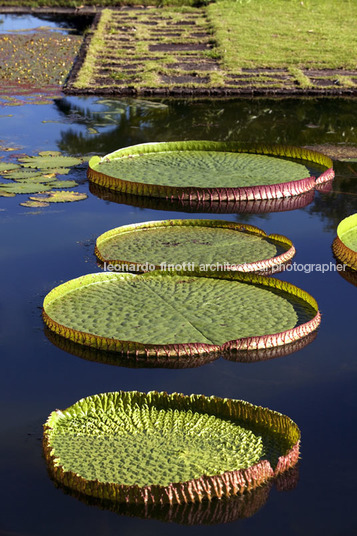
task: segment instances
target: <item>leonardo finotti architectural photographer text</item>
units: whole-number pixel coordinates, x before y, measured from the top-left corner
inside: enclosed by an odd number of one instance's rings
[[[193,262],[187,262],[172,264],[163,262],[158,265],[158,270],[165,272],[217,272],[222,272],[234,270],[239,271],[233,265],[226,262],[222,263],[202,264],[196,264]],[[332,262],[328,263],[305,263],[305,264],[293,262],[284,266],[279,265],[267,268],[266,271],[270,273],[285,271],[289,272],[294,271],[307,273],[316,272],[324,273],[329,271],[336,272],[346,271],[346,264],[336,264]],[[155,265],[149,262],[143,263],[120,263],[114,264],[104,262],[104,271],[113,272],[129,273],[142,272],[149,272],[157,269]],[[258,271],[265,272],[264,268]]]

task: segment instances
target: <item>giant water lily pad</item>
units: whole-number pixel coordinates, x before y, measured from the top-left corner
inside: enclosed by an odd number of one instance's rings
[[[97,256],[102,262],[115,264],[117,270],[146,271],[155,269],[201,273],[202,272],[230,270],[253,271],[272,269],[291,259],[295,250],[290,240],[280,235],[269,235],[255,226],[217,220],[166,220],[124,226],[110,230],[97,238],[95,251]]]
[[[193,395],[172,394],[152,392],[147,393],[134,392],[105,393],[83,399],[64,411],[56,410],[49,417],[44,427],[44,451],[49,468],[55,479],[69,487],[91,496],[124,502],[147,503],[175,503],[200,501],[204,498],[210,498],[236,495],[257,487],[295,465],[299,456],[300,431],[295,423],[285,415],[243,401]]]
[[[341,221],[337,228],[337,236],[333,243],[333,250],[336,257],[351,269],[357,270],[357,213],[355,213]]]
[[[312,331],[319,325],[320,317],[315,300],[305,292],[290,284],[273,279],[242,272],[223,272],[213,277],[194,277],[175,275],[165,272],[150,272],[139,276],[128,273],[99,273],[83,276],[56,287],[45,298],[43,306],[44,319],[49,328],[74,342],[95,348],[118,352],[124,355],[159,356],[190,356],[234,348],[241,349],[255,349],[283,345],[298,339]]]
[[[333,179],[332,161],[327,157],[317,152],[292,147],[276,146],[250,146],[236,143],[197,141],[183,142],[147,143],[121,149],[102,157],[93,157],[89,162],[88,175],[90,180],[113,190],[130,194],[171,199],[229,200],[234,201],[288,197],[308,191],[314,188],[316,184]],[[328,168],[316,178],[311,175],[304,164],[289,160],[288,158],[304,159],[306,163],[323,165]]]
[[[234,201],[229,199],[213,200],[199,198],[183,199],[164,199],[123,193],[115,191],[90,181],[89,188],[90,192],[101,199],[114,203],[127,205],[154,210],[167,211],[177,211],[189,213],[203,213],[208,214],[213,213],[226,214],[247,213],[252,214],[278,212],[294,210],[303,208],[310,204],[314,199],[315,191],[311,190],[297,196],[281,198],[259,200],[243,201],[238,200]]]

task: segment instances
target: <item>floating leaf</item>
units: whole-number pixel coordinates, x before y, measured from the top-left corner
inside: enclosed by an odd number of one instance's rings
[[[52,188],[70,188],[78,186],[78,184],[76,181],[70,180],[60,180],[62,181],[56,180],[51,185]]]
[[[25,167],[44,169],[48,168],[49,169],[53,168],[70,167],[75,166],[82,163],[82,160],[78,158],[66,156],[35,156],[33,157],[20,158],[19,161],[23,163],[21,164]]]
[[[333,243],[333,251],[338,260],[339,260],[353,270],[357,270],[357,212],[344,219],[340,223],[337,228],[337,236]]]
[[[1,188],[1,191],[4,191],[16,194],[29,194],[43,192],[51,189],[51,185],[40,183],[34,184],[24,183],[26,184],[20,183],[12,183],[4,185],[4,188]]]
[[[57,287],[47,295],[44,301],[44,319],[49,328],[63,336],[84,345],[122,353],[149,356],[180,356],[218,352],[224,349],[255,349],[283,345],[298,339],[315,329],[319,325],[320,317],[315,300],[308,294],[294,286],[278,280],[243,272],[223,272],[211,277],[191,277],[155,271],[138,276],[127,273],[102,273],[92,274],[75,279]]]
[[[20,168],[20,165],[12,163],[4,162],[0,162],[0,172],[3,173]]]
[[[241,494],[246,490],[258,487],[266,481],[296,465],[299,455],[300,431],[296,424],[287,416],[244,401],[199,395],[186,396],[181,394],[126,392],[122,391],[91,396],[81,400],[65,410],[52,412],[44,426],[44,451],[49,469],[55,479],[70,488],[94,496],[122,502],[170,504],[192,502],[219,497]]]
[[[30,178],[24,179],[18,179],[16,182],[23,184],[32,184],[43,183],[41,184],[48,183],[54,183],[56,180],[56,175],[54,174],[47,175],[39,174]]]
[[[33,208],[37,208],[48,207],[49,205],[49,203],[45,202],[33,201],[29,200],[20,204],[21,206]]]
[[[318,184],[331,180],[334,176],[331,159],[319,153],[301,148],[278,146],[250,146],[238,143],[197,141],[181,142],[147,143],[121,149],[101,158],[95,156],[89,161],[88,176],[90,180],[113,190],[138,195],[171,199],[196,199],[222,202],[227,200],[234,201],[287,197],[311,190]],[[318,163],[329,168],[316,179],[309,172],[306,166],[282,157],[305,159],[307,163]]]
[[[5,190],[0,189],[0,197],[15,197],[16,194],[4,191]]]
[[[60,192],[49,192],[40,197],[41,196],[31,196],[30,199],[37,201],[58,202],[71,202],[83,200],[87,198],[87,194],[78,192],[58,191]]]
[[[5,178],[13,180],[20,180],[25,179],[25,180],[33,178],[42,176],[42,173],[38,171],[33,171],[26,169],[17,169],[19,170],[12,171],[7,174]]]
[[[49,168],[41,170],[43,174],[51,174],[53,173],[57,175],[68,175],[71,170],[71,168],[64,168],[60,167],[62,168]]]
[[[61,152],[59,151],[52,151],[48,150],[50,151],[41,151],[37,154],[42,157],[49,156],[53,157],[54,156],[61,156]]]
[[[109,231],[99,236],[96,242],[96,255],[103,262],[121,265],[123,271],[131,266],[131,271],[143,271],[148,264],[160,270],[202,273],[217,271],[239,270],[248,272],[268,269],[289,261],[296,252],[290,240],[280,235],[268,235],[263,231],[254,226],[216,220],[165,220],[162,221],[123,226]]]

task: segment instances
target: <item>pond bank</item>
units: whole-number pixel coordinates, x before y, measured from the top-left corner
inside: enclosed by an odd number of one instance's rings
[[[236,65],[227,67],[216,39],[216,32],[207,8],[175,7],[134,7],[124,6],[119,8],[103,9],[91,6],[82,6],[78,8],[64,8],[58,7],[36,8],[0,7],[1,13],[59,14],[94,15],[94,23],[84,38],[73,65],[66,65],[68,77],[63,87],[64,93],[77,95],[148,96],[158,97],[169,96],[178,97],[191,96],[195,97],[264,96],[357,96],[357,69],[333,68],[327,63],[328,68],[313,67],[297,68],[291,66],[261,65],[257,62],[248,68],[242,59],[238,57]],[[13,61],[11,76],[16,78],[18,66]],[[3,71],[2,87],[7,76]]]

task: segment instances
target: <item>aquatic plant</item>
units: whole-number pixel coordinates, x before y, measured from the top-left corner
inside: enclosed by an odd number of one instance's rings
[[[34,196],[30,196],[30,200],[37,201],[44,201],[50,203],[54,203],[71,202],[83,200],[87,198],[87,194],[78,192],[61,191],[55,192],[50,192]]]
[[[185,199],[169,199],[153,198],[146,196],[142,196],[117,192],[93,182],[89,182],[89,189],[91,193],[101,199],[115,203],[128,205],[137,207],[163,211],[176,211],[190,213],[202,213],[209,214],[213,213],[224,214],[261,214],[275,212],[281,212],[299,209],[305,207],[311,203],[314,199],[315,191],[311,190],[297,196],[271,199],[244,201],[232,201],[228,199],[221,200]]]
[[[180,270],[201,275],[200,267],[211,265],[211,269],[205,269],[205,273],[210,271],[237,270],[246,272],[255,271],[266,271],[277,268],[291,259],[295,253],[295,249],[291,241],[284,236],[276,234],[269,235],[255,226],[219,220],[194,219],[190,220],[166,220],[121,226],[104,233],[96,239],[95,254],[101,262],[110,263],[130,271],[148,271],[148,266],[152,269]]]
[[[83,345],[127,355],[149,357],[192,356],[227,350],[253,350],[283,345],[297,340],[315,330],[321,321],[316,301],[307,293],[291,284],[251,273],[237,272],[222,272],[210,277],[194,277],[155,271],[139,275],[112,272],[89,274],[67,282],[55,288],[45,297],[43,305],[43,317],[46,325],[57,334]]]
[[[331,180],[334,176],[331,159],[317,152],[300,148],[284,146],[255,146],[234,142],[189,141],[179,142],[147,143],[121,149],[101,158],[96,156],[89,160],[88,176],[90,180],[113,190],[130,194],[170,199],[209,201],[245,201],[287,197],[301,194],[312,189],[318,184]],[[304,159],[306,163],[316,163],[328,168],[316,178],[311,176],[306,166],[288,159]]]
[[[127,503],[178,504],[232,496],[254,489],[296,465],[299,455],[300,432],[296,424],[287,416],[244,401],[199,395],[186,396],[182,394],[127,392],[120,391],[91,396],[81,400],[65,410],[52,412],[44,426],[43,446],[48,467],[55,480],[70,488],[90,496]]]
[[[337,228],[337,236],[334,241],[332,246],[334,255],[343,263],[353,270],[357,270],[357,212],[344,219],[340,223]]]
[[[60,188],[73,188],[79,185],[75,180],[58,180],[57,175],[67,175],[73,167],[77,166],[83,163],[84,159],[80,158],[62,155],[59,151],[43,151],[34,156],[22,156],[17,159],[18,163],[12,163],[0,162],[0,175],[9,182],[4,183],[0,183],[0,195],[8,197],[20,194],[40,194]],[[30,203],[27,202],[19,204],[28,207],[34,206]],[[29,201],[40,201],[35,199]],[[50,196],[56,198],[57,196]],[[86,196],[85,194],[79,194]]]

